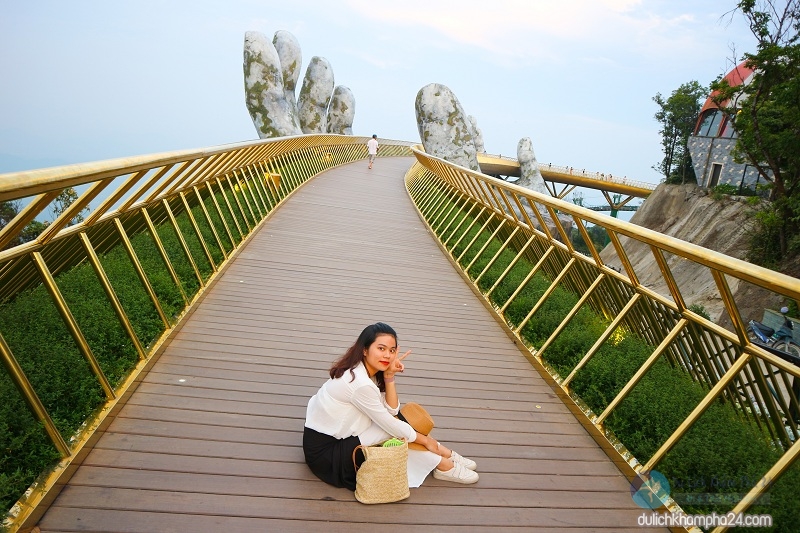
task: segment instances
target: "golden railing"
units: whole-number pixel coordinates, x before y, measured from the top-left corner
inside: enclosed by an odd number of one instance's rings
[[[800,300],[800,280],[631,224],[597,214],[589,210],[458,166],[424,153],[419,145],[412,150],[418,161],[406,174],[406,186],[420,214],[440,246],[485,305],[518,344],[526,346],[527,356],[630,480],[657,467],[714,402],[728,402],[745,422],[757,425],[781,456],[761,478],[748,487],[732,511],[744,512],[779,479],[800,454],[800,425],[797,419],[800,367],[750,342],[729,283],[730,277],[772,291],[795,301]],[[705,387],[705,396],[644,464],[639,463],[604,425],[612,413],[621,405],[660,358]],[[593,413],[570,390],[571,382],[619,331],[631,332],[655,349],[600,414]],[[607,319],[608,327],[567,376],[558,376],[547,361],[547,353],[584,304]],[[732,332],[691,311],[670,267],[670,258],[699,264],[709,272],[733,324]],[[581,297],[544,342],[535,347],[520,333],[559,286]],[[627,238],[647,246],[670,294],[662,295],[641,284],[622,242]],[[550,284],[523,319],[513,324],[505,312],[536,273],[542,273]],[[591,244],[585,223],[604,227],[623,271],[610,267]],[[503,278],[524,258],[530,266],[519,284],[502,306],[492,300],[492,294]],[[490,287],[481,280],[505,250],[511,252],[514,258]],[[565,227],[565,218],[571,221],[589,245],[591,256],[576,251]],[[667,499],[666,506],[675,510],[675,501]]]
[[[0,175],[0,202],[19,202],[19,213],[0,230],[0,307],[43,285],[105,397],[75,435],[63,435],[50,415],[53,405],[45,406],[27,374],[40,371],[35,360],[19,361],[0,330],[0,357],[9,377],[62,459],[51,472],[45,472],[14,508],[7,523],[12,530],[33,526],[86,454],[127,395],[131,393],[143,372],[154,363],[161,345],[220,272],[267,218],[304,182],[329,168],[366,157],[366,138],[334,135],[308,135],[242,143],[202,149],[135,157]],[[59,285],[59,275],[85,263],[90,264],[106,298],[138,357],[114,384],[106,375]],[[103,265],[104,254],[122,248],[161,323],[161,333],[147,345],[139,338],[114,285]],[[181,298],[170,314],[131,241],[142,236],[155,248]],[[28,225],[47,210],[54,199],[68,187],[82,191],[75,201],[35,238],[19,245],[19,237]],[[381,157],[410,154],[409,143],[382,141]],[[174,249],[167,249],[163,239],[166,232],[177,238]],[[186,263],[182,280],[176,261]],[[81,222],[72,224],[81,213],[86,213]]]
[[[760,425],[783,454],[732,510],[745,511],[798,458],[800,429],[791,413],[799,408],[795,386],[800,369],[749,341],[728,282],[731,276],[800,301],[798,280],[536,193],[453,165],[413,149],[418,161],[406,177],[408,190],[433,234],[441,236],[441,246],[510,334],[527,347],[532,362],[561,392],[560,396],[626,474],[656,468],[714,401],[726,400]],[[106,398],[76,435],[62,435],[3,335],[0,328],[0,355],[7,372],[62,459],[15,507],[11,530],[33,524],[76,468],[118,408],[158,356],[160,346],[254,231],[305,181],[328,168],[366,157],[365,138],[311,135],[0,175],[0,201],[19,200],[23,209],[0,232],[0,306],[35,288],[43,286]],[[706,396],[644,465],[619,453],[620,447],[603,425],[657,361],[663,358],[708,388]],[[82,264],[90,264],[114,313],[139,358],[116,384],[107,378],[59,286],[59,276]],[[569,384],[621,327],[657,347],[600,415],[585,416],[585,406],[570,395]],[[477,282],[505,249],[533,264],[520,289],[539,271],[553,282],[521,323],[509,323]],[[148,344],[140,341],[102,261],[103,255],[117,249],[124,250],[162,325],[161,333]],[[550,375],[545,353],[583,305],[590,306],[611,321],[603,334],[567,377]],[[691,311],[670,270],[668,254],[707,267],[735,327],[732,332]],[[547,341],[534,348],[519,334],[558,285],[582,296]],[[152,241],[182,301],[177,312],[168,313],[130,241],[142,235]],[[590,256],[576,252],[558,216],[570,216],[586,242],[591,242],[583,222],[604,226],[625,272],[609,267],[592,247]],[[622,244],[625,237],[648,246],[670,292],[665,296],[641,284]],[[8,248],[66,187],[83,189],[77,200],[32,241]],[[503,243],[480,273],[471,270],[493,238]],[[381,156],[412,154],[409,143],[382,141]],[[190,289],[176,267],[175,251],[181,254],[194,287]],[[177,237],[176,250],[167,250],[160,236],[166,228]],[[470,248],[474,253],[467,265],[460,266]],[[87,207],[84,221],[69,225]]]

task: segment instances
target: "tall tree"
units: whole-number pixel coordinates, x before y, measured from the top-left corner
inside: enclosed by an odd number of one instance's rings
[[[692,167],[687,144],[697,122],[707,90],[694,80],[679,86],[666,100],[659,92],[652,98],[661,109],[653,116],[661,125],[659,132],[662,138],[662,146],[664,157],[661,162],[652,167],[663,174],[667,183],[685,183],[689,181],[696,181]]]
[[[2,201],[0,204],[0,230],[2,230],[6,225],[10,223],[13,218],[18,214],[19,210],[17,203],[13,201]]]
[[[756,53],[744,53],[743,59],[748,67],[754,69],[753,77],[746,83],[732,87],[723,79],[718,79],[711,86],[717,93],[712,97],[732,123],[738,135],[734,156],[737,161],[749,164],[756,168],[764,180],[771,183],[770,204],[757,215],[763,231],[759,239],[760,250],[754,250],[753,259],[760,258],[768,264],[775,264],[800,251],[800,0],[740,0],[731,14],[741,12],[757,40]]]

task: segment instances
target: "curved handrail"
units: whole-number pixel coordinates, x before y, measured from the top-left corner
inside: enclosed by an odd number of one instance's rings
[[[661,357],[706,386],[706,396],[643,466],[631,456],[617,456],[617,464],[630,475],[655,468],[714,402],[722,398],[763,425],[784,454],[731,510],[738,514],[749,508],[800,455],[800,425],[790,414],[800,412],[796,388],[800,375],[800,368],[750,342],[727,278],[738,279],[795,300],[800,299],[800,280],[725,255],[642,227],[599,214],[579,206],[449,163],[413,147],[418,162],[406,175],[406,186],[428,228],[477,295],[520,346],[525,346],[535,367],[561,391],[562,400],[582,403],[570,393],[570,383],[621,326],[657,348],[599,415],[591,412],[584,404],[584,425],[611,456],[621,447],[603,424]],[[544,354],[584,303],[598,310],[611,320],[604,333],[567,376],[558,376],[548,364]],[[690,310],[670,268],[669,254],[707,268],[735,327],[732,332]],[[582,298],[544,342],[535,348],[520,332],[559,285]],[[605,228],[623,272],[610,267],[590,244],[591,257],[573,249],[566,223],[572,221],[586,242],[591,242],[584,226],[588,222]],[[664,296],[643,285],[625,251],[622,236],[647,246],[670,293]],[[520,324],[507,318],[506,310],[536,272],[544,272],[551,284]],[[501,306],[492,302],[492,293],[506,274],[522,257],[527,259],[531,268],[523,279]],[[509,266],[487,291],[478,282],[505,250],[511,253]],[[479,259],[488,262],[481,272],[469,272]]]
[[[204,291],[255,232],[295,190],[312,177],[332,167],[367,157],[366,137],[331,135],[303,135],[288,137],[12,173],[0,174],[0,201],[26,202],[0,233],[0,308],[33,293],[29,290],[44,285],[46,305],[55,306],[74,345],[73,359],[84,360],[105,399],[74,434],[63,434],[50,415],[55,398],[46,406],[39,396],[42,391],[28,376],[32,368],[38,372],[36,355],[16,353],[0,323],[0,361],[36,420],[42,425],[62,461],[15,506],[10,530],[32,526],[60,489],[62,476],[69,477],[96,438],[96,432],[120,406],[120,399],[159,356],[159,348]],[[78,267],[92,269],[106,299],[88,305],[112,309],[127,338],[121,340],[133,348],[134,361],[116,382],[105,373],[100,353],[105,347],[92,346],[60,286],[58,276]],[[115,252],[131,274],[126,281],[135,285],[161,324],[161,330],[153,338],[141,339],[120,298],[120,281],[107,273],[104,258]],[[85,189],[65,211],[28,242],[19,242],[26,226],[47,209],[53,199],[66,189],[81,186]],[[381,140],[381,156],[411,155],[408,142]],[[154,286],[147,265],[156,261],[173,285]],[[178,303],[164,300],[168,291]],[[145,252],[149,253],[149,264],[142,260]]]
[[[77,438],[67,443],[52,421],[0,331],[0,357],[32,411],[43,424],[64,460],[20,505],[15,526],[36,518],[38,503],[54,498],[52,490],[61,475],[71,475],[81,450],[91,445],[95,430],[118,408],[118,399],[156,359],[161,343],[233,255],[288,196],[311,177],[328,168],[366,157],[365,137],[306,135],[15,173],[0,175],[0,200],[28,200],[26,207],[0,233],[4,246],[18,238],[27,223],[36,218],[65,187],[86,186],[74,205],[33,240],[0,251],[0,304],[33,286],[44,285],[108,398]],[[586,290],[586,299],[615,318],[608,330],[623,324],[659,345],[644,367],[597,418],[587,423],[602,433],[604,421],[658,357],[674,357],[679,364],[686,364],[675,345],[692,325],[704,332],[693,346],[705,351],[697,355],[720,369],[708,377],[710,393],[645,466],[651,469],[671,449],[716,398],[727,395],[732,382],[741,382],[743,390],[759,392],[757,399],[732,399],[747,403],[760,413],[781,413],[788,407],[797,407],[797,398],[790,397],[785,405],[772,401],[761,383],[748,378],[743,370],[757,363],[786,376],[800,378],[799,369],[749,342],[725,276],[737,278],[800,300],[800,281],[647,229],[603,216],[581,207],[456,166],[411,147],[414,143],[382,140],[381,156],[415,154],[419,163],[407,174],[408,189],[435,234],[447,203],[456,198],[459,204],[480,206],[482,223],[500,236],[506,231],[500,225],[516,228],[506,243],[542,242],[541,265],[559,282]],[[82,263],[90,263],[105,289],[108,300],[138,353],[139,362],[117,387],[106,379],[54,279],[63,271]],[[97,257],[117,247],[125,249],[165,327],[149,347],[142,345]],[[735,331],[724,329],[689,310],[664,258],[667,252],[709,268],[734,321]],[[176,287],[181,291],[185,306],[172,317],[160,308],[159,297],[149,284],[130,241],[140,235],[154,241]],[[595,250],[589,257],[574,250],[558,217],[567,214],[584,234],[583,221],[606,228],[624,268],[623,274],[605,264]],[[621,236],[646,244],[662,271],[671,295],[663,296],[641,284],[625,254]],[[796,426],[778,427],[772,424],[777,444],[788,450],[764,478],[774,480],[800,455],[800,446],[790,444],[800,431]],[[190,276],[196,276],[196,293],[187,292],[173,262],[173,253],[184,254]],[[608,280],[623,291],[601,299],[592,293],[600,280]],[[169,228],[179,236],[173,251],[157,238],[161,228]],[[733,510],[745,510],[762,493],[754,488]],[[532,360],[542,365],[544,347],[532,351]],[[69,224],[86,206],[90,210],[81,223]],[[599,345],[589,352],[573,374],[591,360]],[[199,254],[185,243],[189,237],[200,243]],[[518,338],[522,325],[503,324]],[[635,304],[643,300],[652,317],[636,309]],[[210,268],[205,272],[198,265],[204,256]],[[567,393],[571,375],[560,382]],[[709,347],[716,342],[725,346],[716,352]],[[518,254],[532,253],[527,243]],[[670,324],[656,324],[655,315]]]

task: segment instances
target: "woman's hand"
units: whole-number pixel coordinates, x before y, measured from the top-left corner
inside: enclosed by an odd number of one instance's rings
[[[388,367],[384,372],[384,377],[393,377],[395,373],[402,373],[404,370],[404,364],[401,362],[412,352],[409,350],[400,356],[395,355],[394,359],[391,359]]]

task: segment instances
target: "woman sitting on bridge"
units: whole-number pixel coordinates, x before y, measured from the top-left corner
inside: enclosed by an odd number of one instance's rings
[[[477,482],[476,463],[441,445],[431,437],[419,433],[407,423],[396,418],[400,407],[395,382],[395,374],[404,370],[403,360],[409,355],[409,351],[398,357],[396,332],[387,324],[378,323],[365,327],[356,341],[330,369],[330,378],[308,402],[303,441],[305,459],[312,472],[323,481],[338,487],[356,488],[356,475],[352,457],[354,449],[359,445],[373,445],[395,436],[423,446],[423,451],[409,448],[408,461],[409,488],[418,487],[432,470],[436,479],[468,484]],[[358,461],[364,461],[360,450],[356,455]]]

